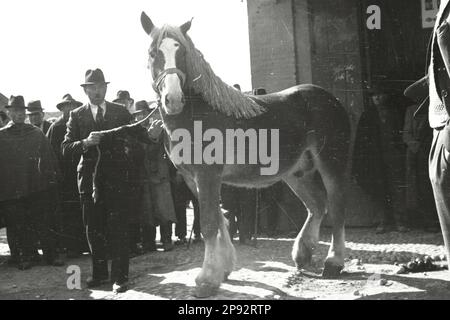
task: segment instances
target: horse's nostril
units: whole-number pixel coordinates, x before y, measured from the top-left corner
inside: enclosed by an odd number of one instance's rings
[[[168,105],[169,105],[169,100],[167,96],[165,98],[165,104]]]

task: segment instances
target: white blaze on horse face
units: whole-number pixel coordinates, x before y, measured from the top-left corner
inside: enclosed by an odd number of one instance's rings
[[[183,94],[182,90],[179,76],[176,74],[167,74],[164,80],[164,84],[163,88],[161,92],[162,103],[165,110],[167,114],[177,114],[181,112],[184,106],[183,101]],[[165,62],[164,69],[177,68],[176,63],[176,54],[178,49],[180,45],[176,40],[169,38],[163,39],[159,48],[164,56]]]

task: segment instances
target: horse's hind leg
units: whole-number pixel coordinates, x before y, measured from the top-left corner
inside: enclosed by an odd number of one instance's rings
[[[205,254],[202,269],[196,278],[196,291],[195,293],[197,297],[207,297],[215,294],[220,285],[224,279],[234,269],[235,255],[235,251],[226,228],[225,221],[219,207],[220,185],[220,176],[216,176],[211,173],[203,173],[196,178],[196,182],[198,186],[198,196],[200,208],[200,213],[201,231],[203,235],[205,244]]]
[[[346,175],[344,167],[337,164],[338,163],[320,163],[318,167],[320,173],[328,195],[328,209],[327,211],[331,219],[332,225],[332,239],[328,254],[324,264],[323,277],[338,277],[344,266],[345,250],[345,212],[347,185]]]
[[[319,237],[320,225],[326,209],[326,191],[319,177],[313,172],[299,178],[295,176],[290,176],[284,179],[296,195],[301,199],[308,211],[308,216],[301,230],[295,240],[292,252],[292,257],[298,269],[306,265],[310,264],[314,248],[316,247]]]

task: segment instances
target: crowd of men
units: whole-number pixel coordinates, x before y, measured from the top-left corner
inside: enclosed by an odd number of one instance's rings
[[[107,86],[102,70],[87,70],[82,86],[88,98],[86,105],[76,100],[67,93],[56,106],[63,115],[51,123],[44,119],[45,114],[40,101],[31,101],[26,105],[23,96],[11,96],[4,112],[0,112],[0,164],[2,180],[0,187],[0,218],[6,227],[11,256],[8,262],[22,270],[28,269],[37,263],[59,266],[65,265],[62,257],[75,258],[89,251],[92,261],[92,276],[87,281],[87,287],[96,287],[110,281],[115,292],[127,291],[129,258],[136,255],[157,250],[156,227],[160,227],[162,251],[171,251],[174,247],[172,240],[172,224],[176,222],[176,244],[187,243],[186,210],[188,203],[192,201],[195,209],[194,242],[201,241],[198,204],[192,193],[165,153],[163,142],[162,121],[156,116],[145,121],[142,128],[148,127],[149,143],[106,136],[101,132],[145,119],[156,107],[144,100],[135,103],[127,91],[119,91],[113,103],[105,101]],[[111,269],[107,267],[111,259]]]

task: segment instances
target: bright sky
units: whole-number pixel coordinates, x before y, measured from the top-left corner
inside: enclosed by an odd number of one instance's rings
[[[22,94],[27,102],[31,100],[40,99],[46,111],[57,111],[55,106],[65,93],[70,93],[78,100],[85,102],[86,97],[80,85],[84,80],[84,74],[87,69],[100,67],[104,72],[106,80],[111,82],[108,88],[107,100],[112,101],[120,89],[128,90],[135,101],[155,99],[151,86],[151,76],[147,67],[147,50],[151,41],[140,25],[140,14],[144,10],[157,26],[167,23],[179,25],[194,17],[191,29],[189,33],[197,48],[201,51],[216,73],[228,84],[240,83],[243,90],[251,90],[251,83],[247,10],[246,0],[51,0],[1,0],[0,5],[0,40],[2,41],[0,57],[0,92],[6,96]]]

